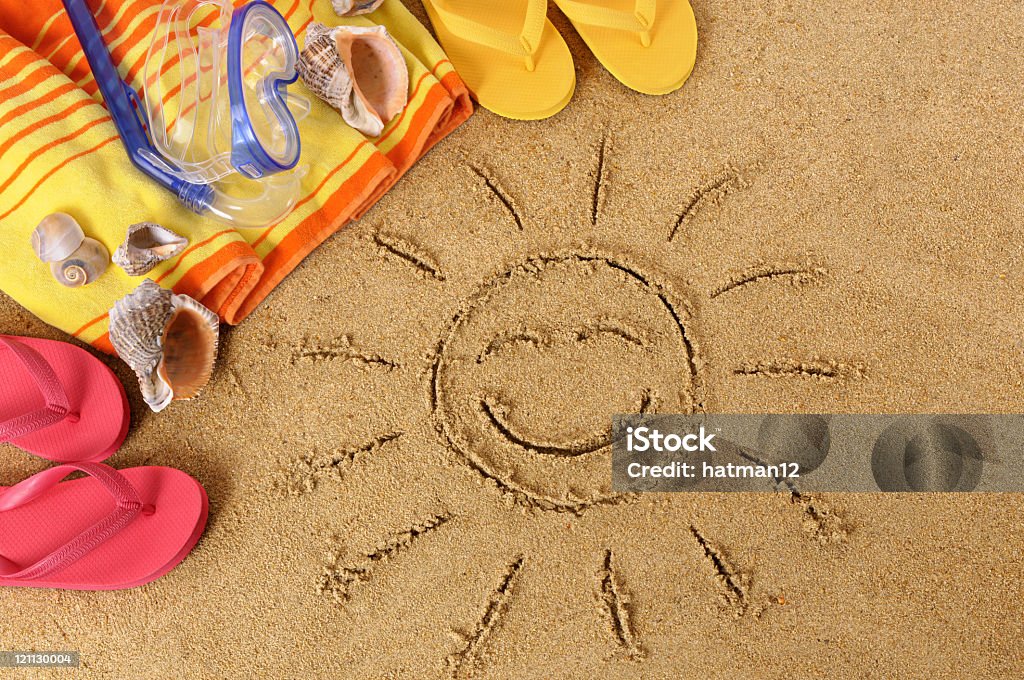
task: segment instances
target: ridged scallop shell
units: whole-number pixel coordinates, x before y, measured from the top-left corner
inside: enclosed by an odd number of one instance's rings
[[[132,292],[117,302],[110,312],[110,340],[118,354],[135,371],[145,401],[155,413],[161,411],[173,400],[194,398],[208,382],[216,359],[219,335],[219,320],[217,315],[189,296],[173,294],[147,278]]]
[[[383,26],[366,27],[350,26],[327,27],[314,22],[307,30],[305,44],[298,63],[299,72],[308,88],[341,113],[344,120],[355,129],[370,137],[379,136],[387,123],[400,113],[408,103],[409,79],[407,64],[400,50]]]
[[[74,218],[65,213],[57,212],[44,217],[40,222],[31,235],[31,244],[35,253],[40,260],[47,263],[61,261],[68,257],[79,248],[85,238],[84,231]]]
[[[332,5],[335,12],[339,16],[352,16],[369,13],[377,9],[383,2],[383,0],[332,0]]]
[[[149,272],[159,263],[179,255],[188,245],[189,240],[158,224],[147,222],[134,224],[129,227],[125,241],[118,247],[113,256],[113,262],[123,269],[129,276],[140,276]]]
[[[64,259],[50,263],[51,273],[58,282],[67,287],[81,287],[94,281],[106,271],[110,261],[109,253],[103,244],[93,238],[85,237],[75,251]]]

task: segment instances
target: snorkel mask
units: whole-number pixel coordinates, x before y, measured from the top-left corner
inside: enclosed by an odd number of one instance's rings
[[[120,79],[85,0],[62,0],[131,160],[142,171],[172,192],[193,212],[218,219],[237,227],[267,227],[283,219],[294,207],[305,170],[298,165],[301,149],[297,121],[309,112],[309,101],[288,94],[286,87],[297,79],[298,47],[285,19],[264,0],[254,0],[234,10],[229,0],[168,0],[161,8],[144,68],[144,104],[134,89]]]

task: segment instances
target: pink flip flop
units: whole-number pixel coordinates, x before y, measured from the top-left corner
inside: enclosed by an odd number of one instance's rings
[[[130,411],[124,387],[110,369],[86,351],[68,343],[39,339],[0,335],[0,442],[7,442],[41,457],[60,463],[104,460],[115,452],[126,437],[130,420]]]
[[[205,529],[209,505],[204,488],[186,473],[166,467],[140,467],[117,471],[104,464],[86,462],[57,466],[41,472],[12,487],[0,487],[0,586],[94,590],[119,590],[146,584],[166,574],[188,555]],[[90,476],[68,481],[61,480],[78,470]]]

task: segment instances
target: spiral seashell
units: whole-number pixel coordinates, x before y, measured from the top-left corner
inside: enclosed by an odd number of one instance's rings
[[[75,251],[63,260],[50,263],[51,273],[58,282],[67,287],[80,287],[92,282],[101,276],[108,267],[110,260],[109,253],[103,244],[93,238],[85,237]]]
[[[83,230],[74,218],[64,212],[57,212],[43,218],[31,235],[31,244],[35,253],[40,260],[47,263],[61,261],[68,257],[79,248],[85,238]]]
[[[335,12],[338,16],[352,16],[369,13],[377,9],[383,2],[383,0],[332,0],[332,5]]]
[[[194,398],[210,379],[217,354],[219,331],[219,317],[191,297],[172,293],[147,278],[134,291],[118,301],[110,312],[110,341],[120,356],[137,375],[144,400],[154,412],[160,412],[173,400]]]
[[[383,26],[366,27],[344,26],[329,28],[322,24],[312,23],[307,31],[304,48],[300,55],[298,68],[304,82],[311,91],[339,111],[350,126],[370,137],[379,136],[387,123],[400,113],[408,103],[409,79],[407,64],[399,48]]]
[[[180,254],[189,245],[187,239],[160,225],[148,222],[130,225],[125,241],[118,247],[113,256],[113,262],[119,266],[130,276],[141,276],[152,270],[157,264]]]

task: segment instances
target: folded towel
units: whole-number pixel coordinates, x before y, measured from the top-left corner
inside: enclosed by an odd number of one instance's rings
[[[155,221],[190,239],[188,250],[147,274],[161,285],[198,299],[231,325],[242,321],[307,254],[346,223],[363,215],[425,152],[468,118],[473,109],[465,86],[432,37],[398,0],[388,0],[373,14],[343,19],[334,14],[330,0],[277,0],[273,2],[300,39],[309,23],[384,25],[403,50],[410,70],[410,106],[376,138],[368,139],[346,125],[338,113],[314,98],[312,112],[300,125],[304,162],[309,168],[295,212],[279,224],[267,230],[237,230],[190,213],[167,191],[137,171],[127,158],[60,0],[0,0],[0,248],[6,255],[0,271],[0,288],[42,319],[107,352],[113,352],[107,334],[107,311],[143,279],[129,277],[115,266],[86,288],[68,289],[57,283],[31,250],[29,234],[45,215],[60,211],[74,215],[88,235],[102,242],[113,253],[132,222]],[[89,0],[121,75],[140,92],[144,61],[162,0]],[[292,88],[309,94],[299,82]]]

